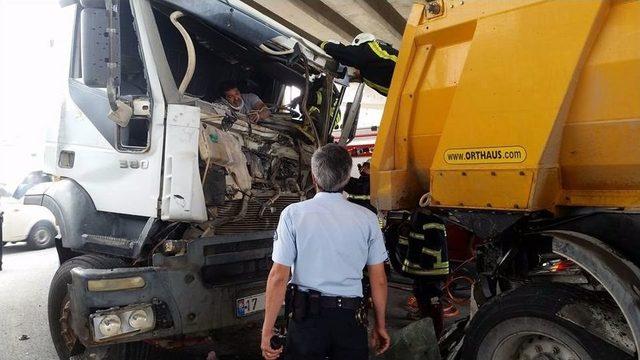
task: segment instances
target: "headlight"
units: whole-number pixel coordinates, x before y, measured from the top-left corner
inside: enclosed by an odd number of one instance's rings
[[[117,336],[144,332],[153,330],[155,326],[155,316],[151,305],[146,304],[128,306],[123,308],[117,308],[99,311],[90,315],[90,320],[93,325],[94,341],[100,341]]]
[[[103,317],[99,324],[99,329],[100,333],[108,337],[117,335],[121,333],[121,321],[119,317],[115,315],[108,315]]]
[[[134,329],[144,329],[150,326],[154,316],[149,316],[146,311],[142,310],[133,311],[129,317],[129,325]]]

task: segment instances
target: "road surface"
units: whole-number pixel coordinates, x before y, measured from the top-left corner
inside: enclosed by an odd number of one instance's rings
[[[0,359],[31,360],[58,359],[49,335],[46,306],[49,284],[58,266],[57,254],[55,248],[36,251],[29,249],[24,243],[4,246],[3,269],[0,274]],[[29,339],[20,340],[25,334]]]

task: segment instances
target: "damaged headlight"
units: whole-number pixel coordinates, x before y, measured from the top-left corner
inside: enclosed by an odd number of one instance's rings
[[[99,341],[122,335],[145,332],[154,329],[155,325],[155,317],[152,306],[148,304],[143,304],[139,305],[134,305],[123,308],[102,310],[90,315],[90,320],[93,326],[94,341]]]

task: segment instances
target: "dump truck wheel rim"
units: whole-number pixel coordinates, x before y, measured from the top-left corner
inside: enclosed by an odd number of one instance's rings
[[[581,358],[570,347],[559,340],[547,335],[531,332],[520,332],[510,336],[502,341],[495,350],[493,358],[498,359],[535,360],[577,360]]]

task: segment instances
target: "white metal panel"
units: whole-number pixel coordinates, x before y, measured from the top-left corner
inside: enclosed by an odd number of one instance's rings
[[[153,103],[150,130],[150,149],[143,153],[128,153],[116,151],[68,96],[62,108],[60,123],[57,131],[48,132],[45,148],[45,168],[50,173],[75,180],[87,191],[99,211],[150,217],[158,217],[158,202],[160,194],[164,131],[165,103],[149,41],[144,30],[147,26],[141,16],[136,18],[142,56],[146,71],[148,84]],[[63,150],[76,152],[74,166],[70,169],[58,167],[58,155]],[[133,12],[139,11],[140,1],[132,1]],[[123,168],[124,163],[141,165],[136,168],[129,166]]]
[[[200,128],[200,108],[193,106],[170,104],[167,110],[167,117],[165,151],[165,160],[161,214],[162,220],[181,221],[191,221],[202,222],[207,220],[206,210],[203,190],[200,178],[198,162],[198,139]]]

